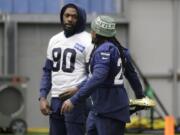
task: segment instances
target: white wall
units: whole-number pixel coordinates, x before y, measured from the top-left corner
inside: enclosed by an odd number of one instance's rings
[[[4,30],[3,27],[3,23],[0,23],[0,74],[2,74],[2,52],[3,48],[2,50],[3,43],[3,39],[4,35],[3,37],[4,32],[3,34]]]
[[[173,65],[173,55],[174,51],[173,49],[174,43],[174,39],[173,34],[174,36],[173,9],[173,4],[172,0],[129,0],[128,11],[128,18],[130,22],[129,36],[130,48],[131,52],[135,59],[135,60],[142,70],[145,75],[162,75],[166,76],[172,73]],[[165,78],[160,80],[150,80],[151,84],[158,96],[165,106],[170,114],[179,113],[172,110],[176,110],[175,106],[179,112],[180,111],[180,108],[174,105],[175,100],[178,106],[178,99],[173,100],[173,92],[177,93],[177,90],[173,90],[173,84],[172,80]]]

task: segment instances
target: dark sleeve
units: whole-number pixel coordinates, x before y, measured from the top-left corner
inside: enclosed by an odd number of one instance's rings
[[[143,98],[144,96],[144,94],[141,83],[136,72],[134,67],[131,61],[130,55],[128,51],[125,51],[125,59],[126,57],[125,69],[124,74],[131,86],[135,94],[136,98]]]
[[[40,97],[45,97],[46,98],[51,88],[51,84],[52,86],[51,81],[51,76],[52,66],[53,64],[51,60],[47,59],[46,58],[45,64],[43,68],[43,71],[40,83]]]
[[[93,72],[91,78],[89,78],[76,94],[72,97],[70,98],[71,102],[75,105],[83,101],[90,96],[93,91],[97,89],[95,88],[102,84],[107,77],[108,75],[109,70],[109,66],[110,58],[106,59],[107,60],[102,60],[101,56],[98,52],[94,57],[94,61]]]
[[[80,83],[77,87],[79,89],[85,85],[88,79],[89,78],[86,79]]]

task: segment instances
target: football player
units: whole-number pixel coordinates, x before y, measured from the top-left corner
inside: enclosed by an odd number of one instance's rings
[[[131,85],[138,99],[144,98],[144,95],[140,81],[131,62],[129,55],[128,49],[121,46],[121,45],[115,37],[116,33],[116,25],[114,19],[108,16],[99,16],[93,21],[91,25],[92,33],[92,38],[95,45],[95,50],[93,50],[92,56],[90,62],[90,77],[85,81],[80,84],[76,89],[80,89],[77,93],[69,99],[64,102],[61,111],[62,115],[65,112],[70,112],[75,107],[91,95],[93,103],[92,109],[89,114],[87,121],[87,135],[124,135],[125,127],[126,123],[130,121],[129,100],[124,84],[123,76],[125,76]]]
[[[78,85],[87,78],[86,69],[86,63],[88,63],[91,52],[93,48],[91,37],[91,35],[85,31],[86,19],[86,15],[85,10],[72,3],[69,3],[63,7],[60,13],[60,17],[61,23],[63,27],[63,31],[55,35],[49,40],[49,44],[47,50],[47,57],[43,68],[43,72],[41,81],[40,86],[40,99],[39,97],[40,105],[40,109],[43,115],[49,115],[50,135],[85,135],[85,103],[81,103],[77,106],[75,108],[72,112],[68,113],[60,114],[60,110],[64,99],[58,99],[59,94],[66,92],[66,96],[71,96],[77,91],[75,90],[64,91],[70,87],[74,87]],[[51,105],[48,104],[47,96],[51,90]]]

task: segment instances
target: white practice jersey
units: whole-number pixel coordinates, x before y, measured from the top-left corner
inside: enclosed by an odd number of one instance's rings
[[[93,48],[93,46],[91,42],[91,35],[85,31],[67,38],[64,36],[64,32],[59,33],[52,37],[50,40],[47,51],[47,58],[53,61],[52,81],[52,85],[51,92],[52,97],[58,97],[58,95],[62,93],[67,88],[79,85],[82,81],[86,79],[87,76],[86,72],[85,65],[89,60],[91,52]]]

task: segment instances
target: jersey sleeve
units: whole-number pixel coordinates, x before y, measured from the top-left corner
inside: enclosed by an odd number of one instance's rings
[[[93,44],[89,44],[89,46],[87,47],[85,59],[86,63],[88,63],[90,59],[91,54],[94,47],[94,45]]]
[[[41,77],[40,86],[40,93],[39,98],[44,97],[46,98],[49,93],[50,90],[52,85],[51,82],[51,76],[52,66],[53,64],[51,60],[47,59],[46,58],[45,64],[43,68],[43,72]]]
[[[101,85],[108,76],[109,70],[110,56],[110,52],[104,51],[97,51],[93,57],[93,72],[91,78],[89,78],[76,94],[70,99],[73,104],[75,105],[83,101],[90,96],[93,91],[100,85]]]
[[[53,60],[52,55],[52,45],[53,41],[54,40],[50,39],[47,50],[47,59],[52,60]]]
[[[90,33],[86,32],[84,32],[82,36],[83,36],[82,41],[86,49],[85,50],[85,63],[88,63],[90,59],[91,53],[94,47],[94,46],[92,42],[92,38]]]
[[[47,57],[44,65],[42,69],[42,74],[40,82],[40,88],[39,93],[40,91],[39,100],[41,97],[45,97],[46,98],[49,93],[50,90],[52,85],[51,82],[51,73],[53,65],[51,52],[51,48],[52,40],[50,40],[48,45],[47,52]]]

